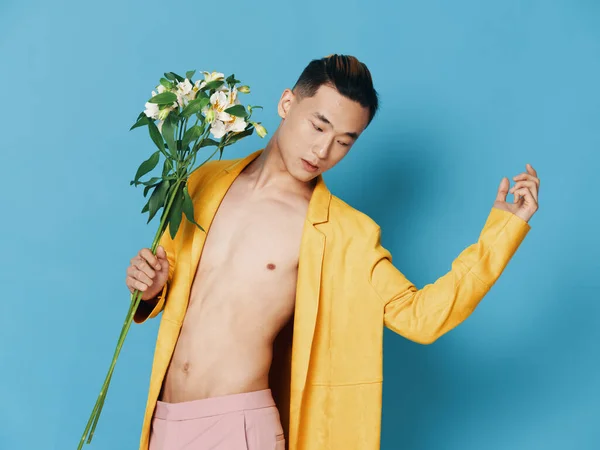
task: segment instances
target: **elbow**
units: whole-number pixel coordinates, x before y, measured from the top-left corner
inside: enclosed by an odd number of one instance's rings
[[[439,337],[439,335],[420,335],[411,340],[415,341],[414,342],[424,345],[429,345],[434,343]]]
[[[425,345],[429,345],[433,343],[440,337],[442,333],[437,332],[430,329],[429,330],[419,329],[412,329],[405,327],[396,326],[392,323],[386,321],[385,326],[395,333],[402,336],[411,341],[420,344]]]

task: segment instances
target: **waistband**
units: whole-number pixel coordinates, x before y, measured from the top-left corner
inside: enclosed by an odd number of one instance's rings
[[[244,410],[265,408],[275,406],[275,403],[270,389],[263,390],[234,394],[184,402],[172,403],[157,401],[156,407],[154,413],[155,418],[171,420],[185,420],[219,415]]]

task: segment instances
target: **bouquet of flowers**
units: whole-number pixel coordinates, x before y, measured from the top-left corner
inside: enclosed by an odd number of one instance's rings
[[[160,238],[168,226],[171,237],[175,237],[183,216],[204,231],[194,218],[194,207],[187,188],[187,180],[192,171],[208,161],[218,152],[221,159],[224,148],[255,132],[263,139],[268,133],[260,123],[251,120],[253,110],[262,106],[241,105],[238,95],[251,92],[249,86],[240,84],[233,74],[226,79],[223,73],[213,72],[203,72],[203,79],[192,81],[195,71],[187,71],[185,78],[171,72],[165,73],[159,84],[131,129],[148,126],[149,134],[157,149],[148,159],[141,163],[130,185],[144,185],[144,198],[152,191],[141,213],[148,213],[148,224],[162,208],[160,222],[150,250],[155,254]],[[118,356],[143,293],[136,289],[131,295],[131,303],[106,377],[78,447],[81,450],[86,439],[90,444],[100,415]],[[214,148],[211,155],[195,168],[198,151],[205,147]],[[140,180],[158,166],[162,156],[164,160],[161,176],[155,176],[145,181]]]

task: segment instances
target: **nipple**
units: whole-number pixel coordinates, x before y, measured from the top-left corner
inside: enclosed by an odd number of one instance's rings
[[[275,264],[271,263],[270,262],[267,266],[268,269],[270,270],[274,270],[276,268]]]

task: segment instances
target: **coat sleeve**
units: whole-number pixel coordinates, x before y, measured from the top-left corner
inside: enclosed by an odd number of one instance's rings
[[[477,242],[464,249],[452,263],[450,271],[433,282],[418,290],[393,264],[390,252],[380,245],[380,230],[378,226],[371,242],[376,252],[370,270],[370,283],[384,305],[384,325],[393,331],[413,341],[424,344],[429,344],[464,321],[473,311],[501,274],[515,252],[531,228],[527,222],[512,213],[492,207]]]

